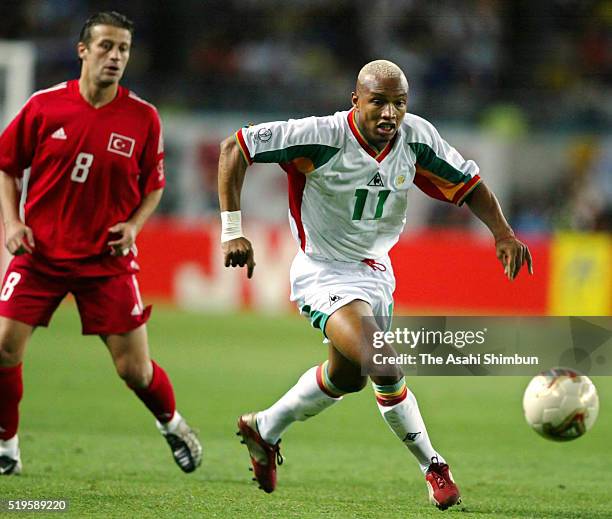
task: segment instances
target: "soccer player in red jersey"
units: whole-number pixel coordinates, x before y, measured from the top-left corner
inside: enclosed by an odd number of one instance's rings
[[[143,306],[138,287],[135,238],[160,201],[165,183],[161,123],[156,109],[119,84],[130,56],[133,23],[118,12],[101,12],[90,17],[83,26],[77,48],[81,66],[80,78],[34,93],[0,137],[0,200],[7,249],[15,256],[8,267],[0,295],[0,474],[17,474],[22,470],[18,440],[18,407],[23,392],[22,363],[25,347],[36,326],[46,326],[59,303],[69,292],[74,295],[81,318],[83,334],[98,334],[108,348],[118,373],[156,418],[158,428],[169,444],[176,462],[184,472],[193,472],[201,462],[202,447],[195,433],[176,410],[172,385],[165,371],[150,359],[146,326],[151,308]],[[23,219],[19,215],[17,182],[27,167],[31,168]]]

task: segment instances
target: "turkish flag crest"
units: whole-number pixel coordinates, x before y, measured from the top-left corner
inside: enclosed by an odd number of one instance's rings
[[[107,148],[108,151],[122,155],[127,157],[131,157],[135,146],[135,139],[128,137],[115,133],[111,133],[111,134]]]

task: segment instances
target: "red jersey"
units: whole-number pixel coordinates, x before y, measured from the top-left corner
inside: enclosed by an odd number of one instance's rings
[[[165,186],[161,124],[156,108],[120,85],[114,100],[100,108],[94,108],[81,96],[77,79],[34,93],[0,137],[0,169],[14,177],[22,177],[24,169],[31,167],[25,206],[25,223],[32,228],[36,245],[34,256],[56,265],[78,262],[101,265],[90,275],[101,275],[125,270],[133,258],[132,254],[123,258],[110,257],[107,243],[112,237],[107,229],[117,223],[127,221],[140,205],[144,195]]]

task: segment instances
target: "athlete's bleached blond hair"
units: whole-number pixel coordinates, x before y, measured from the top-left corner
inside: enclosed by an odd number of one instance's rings
[[[363,85],[370,76],[383,79],[390,78],[397,78],[404,81],[408,87],[406,78],[401,68],[391,61],[385,60],[376,60],[370,62],[363,66],[358,75],[357,80],[357,89],[359,89],[359,85]]]

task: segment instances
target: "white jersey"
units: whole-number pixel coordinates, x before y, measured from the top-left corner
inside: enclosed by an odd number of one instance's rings
[[[288,173],[289,189],[289,217],[292,231],[302,250],[312,258],[351,262],[384,257],[398,240],[405,223],[408,190],[415,184],[427,194],[438,199],[460,205],[480,180],[476,163],[465,159],[442,138],[431,123],[413,114],[406,114],[401,126],[392,141],[381,151],[372,148],[361,134],[356,123],[354,109],[328,116],[264,123],[240,129],[235,135],[247,162],[278,163]]]

